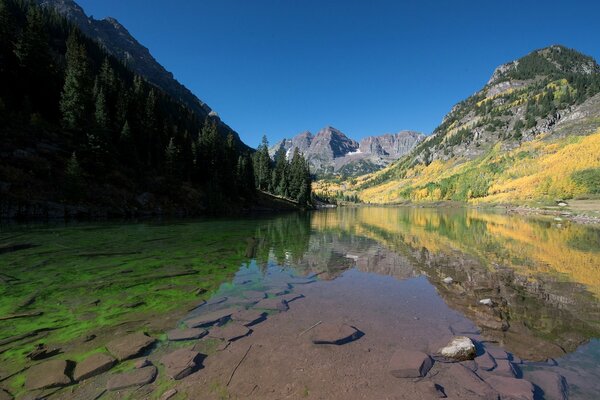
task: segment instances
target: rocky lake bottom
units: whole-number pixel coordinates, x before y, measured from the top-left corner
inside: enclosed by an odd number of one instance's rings
[[[600,228],[541,217],[527,217],[461,209],[347,208],[261,218],[93,223],[60,225],[0,225],[0,399],[434,399],[595,399],[600,393]]]

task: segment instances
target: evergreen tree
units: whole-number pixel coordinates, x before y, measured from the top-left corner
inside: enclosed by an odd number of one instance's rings
[[[102,129],[107,129],[109,125],[108,116],[107,103],[106,98],[104,93],[104,89],[101,88],[98,93],[96,98],[95,107],[95,121],[97,126]]]
[[[72,129],[81,129],[86,123],[91,95],[90,92],[90,86],[89,69],[86,51],[84,45],[80,43],[77,31],[72,31],[67,41],[67,46],[66,59],[67,65],[63,90],[60,105],[63,116],[63,123],[65,127]]]
[[[72,153],[71,157],[68,161],[65,170],[65,195],[68,200],[76,201],[82,198],[83,180],[83,173],[77,157],[75,153]]]
[[[254,164],[255,182],[256,186],[259,190],[268,191],[271,185],[272,181],[271,166],[271,162],[270,157],[268,151],[268,141],[266,135],[263,135],[261,143],[254,156]]]
[[[167,175],[173,178],[179,178],[179,153],[180,153],[179,149],[175,144],[174,139],[172,136],[165,150],[165,162]]]

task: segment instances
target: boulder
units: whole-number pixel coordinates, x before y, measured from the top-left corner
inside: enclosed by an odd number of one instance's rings
[[[340,323],[329,323],[325,322],[315,327],[312,332],[311,339],[314,344],[328,344],[341,345],[356,340],[361,336],[361,332],[355,328],[346,324]]]
[[[207,332],[205,329],[197,328],[189,328],[187,329],[175,329],[167,332],[167,336],[168,340],[173,341],[182,341],[199,339],[200,338],[207,334]]]
[[[487,379],[487,383],[501,395],[502,399],[519,400],[534,400],[534,386],[527,380],[501,376],[492,376]]]
[[[97,353],[90,356],[83,361],[77,364],[73,374],[74,380],[78,382],[103,373],[111,369],[115,365],[116,361],[114,358],[107,354],[101,353]]]
[[[447,358],[458,361],[462,361],[471,360],[475,358],[476,353],[475,346],[471,339],[465,336],[459,336],[453,338],[451,342],[446,346],[438,350],[438,353]]]
[[[413,378],[424,377],[426,375],[433,365],[433,361],[429,355],[420,351],[401,349],[395,351],[389,362],[389,368],[390,372],[394,377],[401,378]]]
[[[204,326],[214,325],[216,323],[220,323],[224,321],[238,310],[235,308],[231,307],[206,313],[192,318],[185,321],[186,326],[190,328],[196,328]]]
[[[115,391],[129,388],[142,386],[151,383],[156,378],[157,370],[155,366],[150,366],[140,369],[135,369],[131,371],[115,375],[108,380],[107,387],[108,391]]]
[[[160,361],[165,367],[165,373],[171,378],[175,380],[183,379],[199,368],[201,354],[196,351],[188,349],[180,349],[162,357]]]
[[[221,339],[227,341],[234,341],[250,334],[251,330],[244,326],[236,323],[230,323],[221,327],[217,327],[211,330],[208,335],[209,337],[214,338]]]
[[[525,373],[525,377],[530,381],[539,387],[543,391],[544,399],[549,400],[568,400],[568,385],[566,379],[561,375],[553,371],[539,370],[534,371],[529,371]]]
[[[258,310],[254,310],[250,309],[251,310],[241,310],[231,315],[232,320],[238,322],[243,325],[250,326],[255,324],[265,319],[266,313]]]
[[[287,311],[289,308],[286,301],[280,298],[268,298],[260,301],[254,306],[256,309],[260,309],[272,311]]]
[[[32,366],[28,371],[25,384],[26,389],[31,390],[44,389],[65,386],[71,384],[71,379],[68,377],[66,372],[68,365],[67,361],[63,360],[52,360]]]
[[[123,361],[137,356],[154,344],[156,340],[142,333],[134,333],[119,337],[109,342],[106,347],[111,354],[119,361]]]

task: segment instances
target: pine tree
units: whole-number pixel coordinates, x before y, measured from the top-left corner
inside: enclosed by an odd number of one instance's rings
[[[81,199],[81,192],[83,188],[83,173],[76,155],[75,153],[72,153],[71,157],[68,161],[65,170],[65,194],[68,200],[77,200]]]
[[[96,98],[95,107],[95,121],[97,126],[102,129],[107,129],[109,125],[108,116],[107,103],[104,91],[105,90],[101,88],[98,93]]]
[[[63,90],[60,105],[63,116],[63,123],[65,127],[72,129],[80,129],[86,124],[91,96],[90,89],[90,83],[88,62],[85,47],[79,41],[77,31],[72,31],[67,41],[67,46],[66,59],[67,65]]]
[[[268,151],[268,141],[266,135],[263,135],[261,143],[255,154],[254,163],[255,183],[257,188],[264,191],[268,191],[272,183],[271,164],[270,157]]]
[[[179,148],[175,145],[174,138],[175,137],[171,137],[168,145],[165,150],[165,162],[167,175],[173,178],[179,178],[179,152],[180,154]]]

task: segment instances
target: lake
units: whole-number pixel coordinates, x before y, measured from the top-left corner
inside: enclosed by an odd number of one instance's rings
[[[545,217],[526,217],[473,209],[393,208],[360,207],[237,219],[165,220],[55,224],[6,224],[0,229],[0,388],[19,398],[29,393],[67,399],[159,398],[173,387],[181,398],[371,398],[426,399],[443,392],[452,398],[494,398],[501,383],[533,381],[535,398],[592,399],[600,392],[600,227]],[[52,360],[68,360],[65,376],[72,380],[78,365],[94,355],[107,353],[106,344],[142,331],[157,341],[78,384],[43,385],[44,374],[34,367]],[[433,357],[433,365],[425,377],[401,378],[391,373],[393,355],[399,351],[417,351]],[[157,376],[144,383],[108,392],[115,377],[133,372],[141,355],[158,367]],[[438,350],[458,335],[471,338],[476,346],[477,360],[457,363],[439,357]],[[184,349],[201,354],[183,378],[174,380],[165,356]],[[209,330],[186,340],[174,340],[173,331],[185,329]],[[321,337],[340,339],[339,344],[317,344]]]

